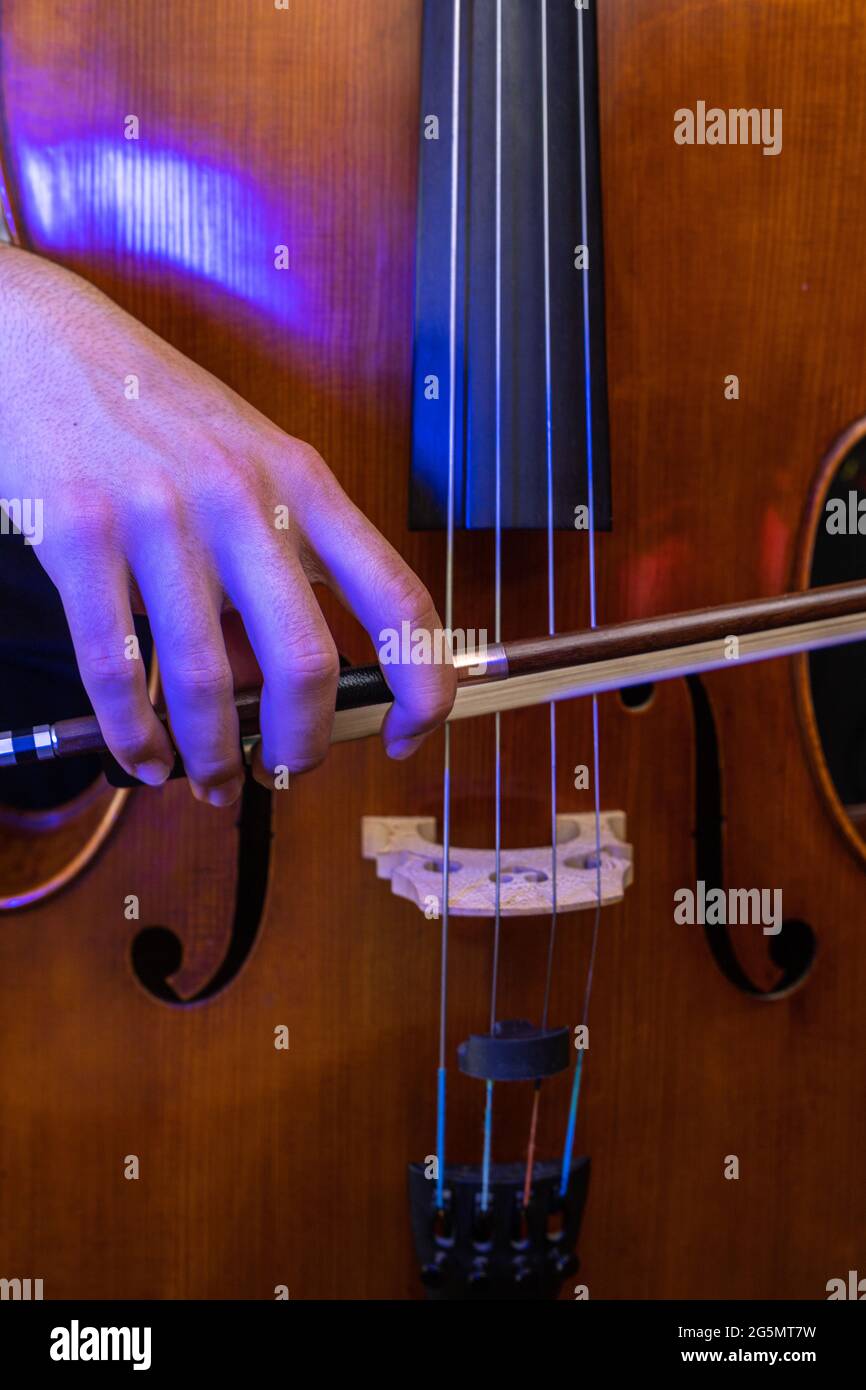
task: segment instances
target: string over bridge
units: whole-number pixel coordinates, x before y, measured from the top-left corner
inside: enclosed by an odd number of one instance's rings
[[[412,901],[425,913],[442,897],[443,849],[436,837],[435,817],[367,816],[362,818],[362,850],[364,858],[376,860],[378,878],[390,880],[394,894]],[[598,900],[598,876],[596,862],[596,826],[594,813],[566,813],[557,815],[556,889],[558,914],[594,908]],[[501,851],[500,910],[502,916],[543,916],[551,913],[553,884],[551,880],[552,850],[550,846]],[[496,863],[494,850],[452,847],[449,853],[449,912],[455,916],[494,917],[496,909]],[[633,880],[633,849],[626,841],[626,817],[623,811],[608,811],[601,814],[601,906],[618,903]]]

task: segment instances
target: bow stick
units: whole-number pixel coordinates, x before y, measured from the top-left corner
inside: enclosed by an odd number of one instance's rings
[[[866,582],[857,581],[780,596],[598,627],[591,630],[497,643],[475,653],[455,655],[459,689],[449,720],[462,719],[618,689],[866,639]],[[91,715],[0,734],[0,767],[108,752],[97,719]],[[387,682],[387,669],[375,665],[345,669],[340,675],[332,742],[355,740],[378,733],[392,698]],[[242,737],[247,749],[258,739],[259,692],[250,690],[236,695]]]

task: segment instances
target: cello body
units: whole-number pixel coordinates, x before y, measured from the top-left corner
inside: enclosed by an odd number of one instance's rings
[[[442,817],[442,734],[405,764],[389,763],[377,740],[336,747],[324,767],[271,797],[251,787],[240,814],[196,805],[182,784],[124,794],[98,786],[53,818],[2,812],[0,994],[5,1065],[0,1076],[0,1275],[43,1278],[46,1298],[270,1299],[281,1285],[296,1299],[419,1298],[405,1171],[434,1150],[439,956],[438,924],[392,893],[360,850],[364,815]],[[866,988],[862,854],[829,806],[797,659],[658,684],[643,705],[599,697],[601,806],[625,812],[636,870],[622,902],[603,910],[577,1144],[593,1164],[578,1276],[593,1298],[813,1298],[863,1260],[866,1060],[859,1021]],[[444,536],[407,527],[422,0],[294,0],[288,10],[217,0],[71,4],[2,0],[2,155],[8,204],[20,244],[73,268],[323,456],[344,487],[440,598],[444,580]],[[613,528],[598,539],[599,616],[606,623],[780,592],[806,582],[810,508],[824,455],[866,405],[862,74],[866,40],[851,4],[597,2]],[[715,837],[726,884],[782,890],[785,918],[807,926],[816,944],[811,967],[784,989],[773,938],[754,927],[731,928],[726,974],[701,927],[674,921],[675,894],[699,879],[695,850]],[[489,921],[454,918],[449,962],[449,1160],[479,1161],[483,1089],[454,1066],[455,1047],[486,1020],[492,949]],[[503,716],[504,846],[549,844],[547,712],[538,708]],[[493,830],[493,720],[458,725],[452,739],[453,845],[490,847]],[[676,144],[673,112],[698,100],[784,110],[784,150]],[[546,625],[546,537],[517,531],[503,537],[503,633],[528,636]],[[547,922],[519,917],[503,923],[501,1006],[506,1017],[535,1017],[544,987]],[[462,625],[492,629],[492,543],[488,534],[457,535],[454,614]],[[590,949],[591,913],[561,918],[550,1012],[556,1022],[577,1023]],[[591,704],[559,706],[558,809],[590,812],[592,793],[575,787],[575,766],[592,763]],[[556,534],[557,612],[561,628],[587,626],[586,535]],[[493,1149],[503,1162],[524,1158],[532,1094],[498,1086]],[[539,1112],[539,1153],[560,1153],[571,1078],[546,1083]],[[339,649],[353,662],[371,659],[361,630],[323,593]],[[291,247],[290,273],[273,271],[274,246]]]

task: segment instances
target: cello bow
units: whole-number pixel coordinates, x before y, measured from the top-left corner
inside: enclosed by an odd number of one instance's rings
[[[799,592],[614,624],[568,633],[506,641],[453,653],[459,686],[449,722],[646,684],[866,639],[866,582],[856,581]],[[108,752],[96,717],[85,716],[0,733],[0,768]],[[386,664],[345,668],[339,679],[332,743],[367,738],[378,733],[392,697],[387,684]],[[259,691],[242,691],[236,697],[241,733],[247,753],[258,739]]]

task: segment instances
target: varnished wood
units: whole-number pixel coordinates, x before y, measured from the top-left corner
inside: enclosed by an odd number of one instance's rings
[[[29,812],[0,807],[0,825],[3,831],[2,872],[0,879],[0,912],[22,910],[63,890],[83,873],[104,847],[121,816],[128,794],[125,790],[109,787],[101,775],[96,782],[65,806],[48,811]],[[84,721],[68,721],[76,727],[69,734],[81,753],[104,748],[103,740],[84,737],[76,741],[76,729]],[[159,686],[158,664],[154,658],[147,685],[152,700],[156,698]]]
[[[850,808],[844,806],[837,792],[824,755],[814,706],[808,660],[800,657],[795,668],[797,704],[808,752],[810,766],[820,791],[842,837],[861,864],[866,867],[866,840],[863,817],[852,815]],[[866,435],[866,415],[850,424],[833,443],[822,462],[815,478],[804,517],[797,566],[797,581],[805,587],[810,582],[817,531],[825,515],[826,500],[834,479],[844,459]]]
[[[405,1193],[405,1164],[434,1150],[438,930],[376,880],[359,852],[363,814],[440,815],[442,740],[434,738],[410,764],[390,765],[374,742],[337,748],[325,768],[275,798],[273,863],[259,938],[238,979],[192,1009],[155,1000],[132,975],[129,946],[143,924],[170,925],[186,946],[177,992],[189,999],[215,974],[225,953],[236,879],[234,815],[192,805],[182,787],[133,794],[106,850],[63,894],[0,922],[3,1030],[0,1267],[45,1278],[45,1297],[270,1297],[279,1282],[296,1298],[417,1297]],[[318,447],[354,498],[441,596],[443,539],[406,530],[420,3],[410,0],[295,0],[287,14],[233,0],[135,0],[49,7],[46,0],[3,0],[4,148],[17,220],[33,249],[75,267],[278,422]],[[600,619],[610,623],[777,594],[797,584],[797,541],[813,481],[830,442],[863,411],[865,35],[856,3],[619,0],[598,6],[615,529],[598,540]],[[579,1145],[594,1163],[580,1273],[594,1297],[823,1297],[826,1281],[862,1261],[865,1064],[860,1025],[866,982],[862,864],[846,851],[810,769],[788,661],[707,678],[723,760],[726,881],[783,888],[785,915],[811,922],[819,941],[818,961],[803,989],[772,1005],[741,996],[716,970],[700,930],[673,924],[673,892],[695,882],[693,712],[683,683],[665,685],[645,711],[629,713],[614,695],[600,697],[602,803],[627,811],[637,882],[603,918]],[[139,114],[147,148],[244,179],[233,246],[292,244],[295,280],[274,281],[275,309],[250,299],[247,260],[221,286],[155,248],[130,247],[100,219],[105,155],[129,110]],[[545,710],[504,719],[505,843],[543,843],[548,822]],[[753,147],[677,147],[672,113],[699,98],[784,109],[785,150],[772,160]],[[455,843],[492,844],[492,728],[486,721],[453,733]],[[453,927],[449,1051],[485,1018],[491,958],[490,928],[468,920]],[[545,538],[518,533],[505,538],[503,607],[506,639],[544,629]],[[500,1012],[519,1017],[539,1012],[547,938],[544,920],[504,924]],[[490,537],[458,537],[455,622],[493,626]],[[592,793],[574,791],[574,766],[592,761],[590,710],[580,701],[559,715],[560,809],[591,810]],[[556,536],[557,612],[561,629],[588,627],[585,535]],[[560,924],[551,1018],[574,1020],[590,947],[585,920]],[[451,1070],[448,1156],[478,1160],[482,1101],[476,1084]],[[520,1088],[500,1088],[493,1139],[498,1158],[522,1155],[531,1100]],[[55,241],[34,196],[62,163],[73,241]],[[568,1081],[544,1086],[540,1151],[559,1152]],[[341,649],[355,661],[372,655],[356,627],[324,598]],[[751,971],[770,980],[778,973],[762,936],[742,946]],[[166,222],[182,223],[186,204],[167,182]],[[298,292],[310,311],[293,319],[282,297]],[[141,1180],[123,1180],[126,1154],[140,1155]],[[290,1051],[273,1050],[276,1025],[290,1027]],[[740,1181],[722,1177],[727,1154],[739,1155]],[[127,895],[140,895],[140,922],[123,916]],[[724,399],[727,374],[739,375],[740,400]]]

